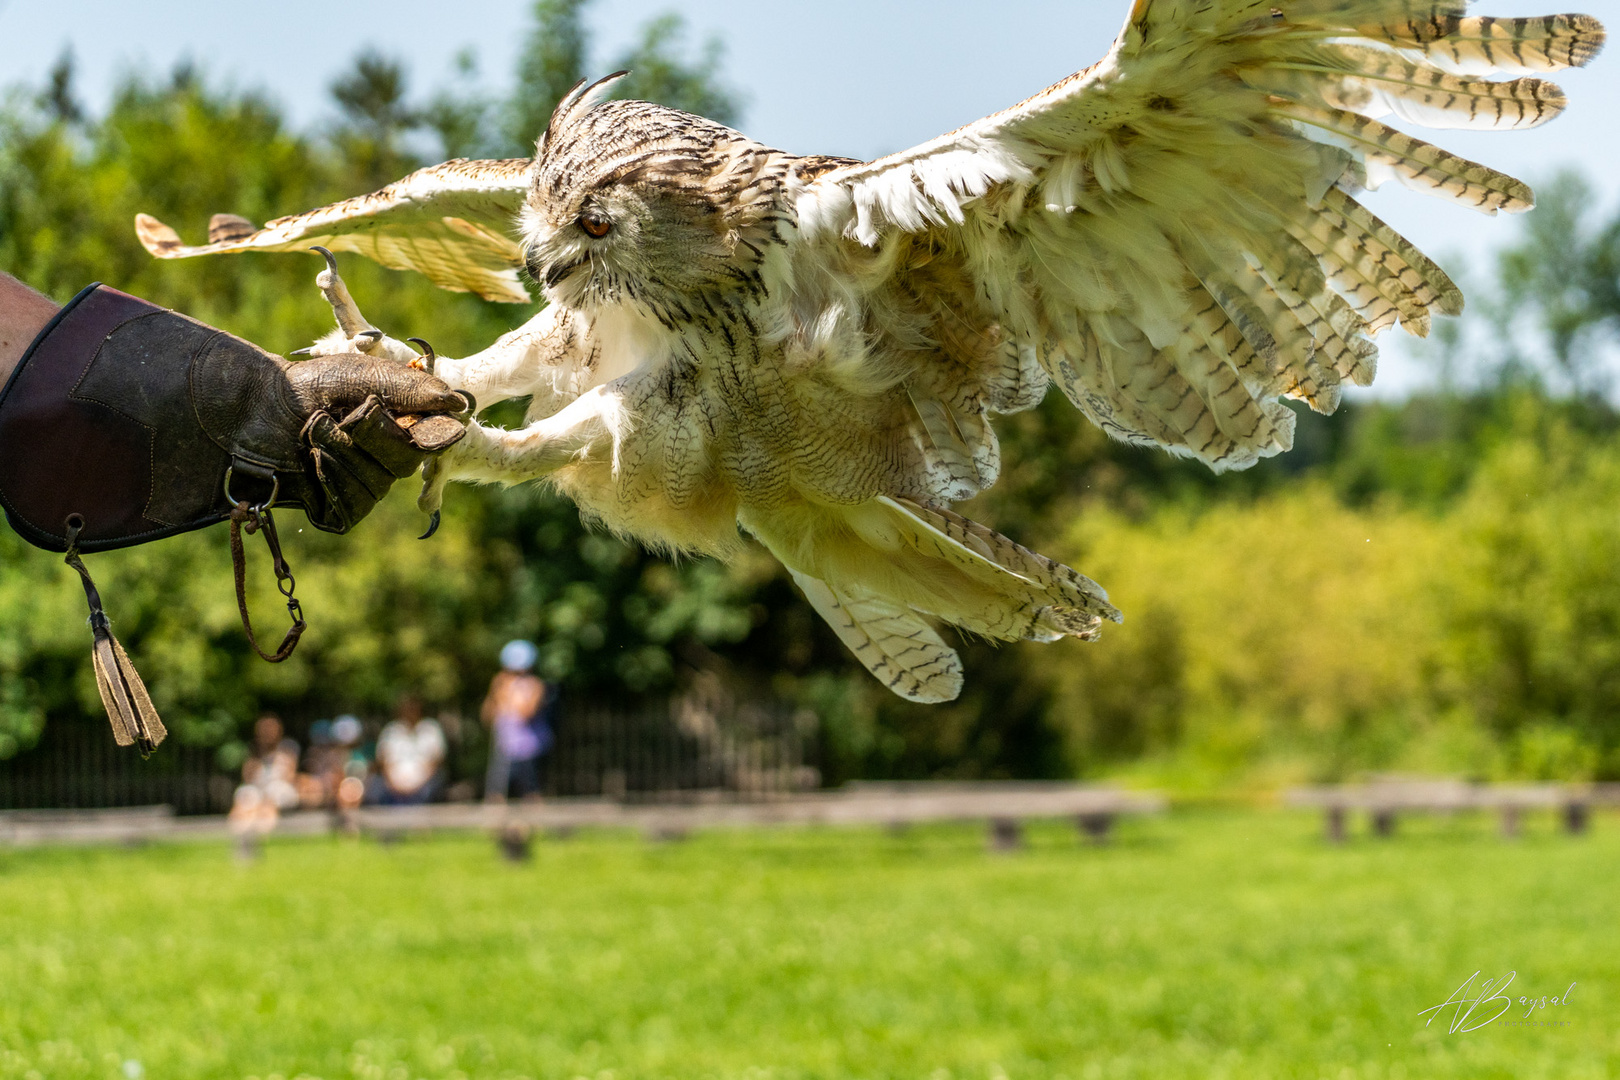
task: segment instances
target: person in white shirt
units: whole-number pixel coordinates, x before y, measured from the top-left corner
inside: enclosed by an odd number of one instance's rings
[[[399,701],[398,718],[384,727],[377,745],[377,761],[382,780],[378,801],[387,805],[418,805],[432,801],[442,783],[441,774],[447,747],[442,727],[435,719],[423,718],[421,701],[412,695],[407,695]]]

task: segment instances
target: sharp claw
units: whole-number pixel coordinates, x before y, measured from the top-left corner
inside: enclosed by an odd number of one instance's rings
[[[312,356],[315,348],[312,346],[293,351],[288,354],[289,357]]]
[[[418,540],[425,540],[429,539],[435,535],[439,528],[441,523],[441,511],[436,510],[431,513],[429,528]]]
[[[423,356],[417,361],[413,361],[410,366],[421,370],[425,370],[430,374],[434,374],[436,365],[436,353],[430,343],[418,337],[407,338],[408,342],[419,346],[423,352]]]
[[[370,323],[362,315],[338,272],[335,255],[326,247],[314,246],[310,250],[321,254],[326,263],[326,268],[316,275],[316,284],[331,307],[340,329],[352,339],[364,332],[374,332],[377,338],[371,340],[372,345],[381,340],[381,332],[373,330]],[[357,351],[371,352],[369,347]]]
[[[351,340],[351,346],[355,351],[368,355],[377,355],[379,348],[384,336],[382,330],[368,329],[355,334]]]

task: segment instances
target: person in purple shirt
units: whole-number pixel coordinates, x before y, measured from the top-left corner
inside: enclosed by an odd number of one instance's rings
[[[491,731],[491,751],[485,786],[486,801],[504,801],[510,793],[522,799],[538,795],[542,787],[540,765],[554,738],[548,715],[555,693],[533,671],[539,652],[530,641],[516,640],[508,643],[501,651],[502,670],[494,676],[482,709],[482,718]]]

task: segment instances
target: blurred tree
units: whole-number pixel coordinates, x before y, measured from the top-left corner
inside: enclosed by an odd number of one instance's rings
[[[490,147],[491,138],[488,128],[494,106],[483,94],[477,85],[478,68],[476,53],[469,47],[456,54],[455,65],[458,85],[439,90],[422,111],[422,120],[438,137],[444,158],[475,158],[487,155],[493,156],[500,151]]]
[[[428,114],[407,104],[408,79],[403,63],[368,48],[356,57],[351,71],[333,81],[330,92],[342,111],[343,120],[333,133],[334,143],[354,174],[367,187],[380,187],[420,164],[407,153],[403,145],[404,136],[428,122]],[[449,118],[441,111],[439,117],[442,123]]]
[[[741,95],[721,84],[719,75],[724,49],[718,37],[707,38],[696,60],[686,61],[679,58],[686,31],[684,19],[673,11],[653,19],[643,29],[640,41],[612,65],[612,70],[626,70],[631,73],[615,90],[615,97],[653,101],[730,125],[740,121],[742,109]]]
[[[537,139],[544,130],[557,103],[585,74],[588,34],[583,21],[583,12],[589,0],[536,0],[531,9],[533,23],[520,54],[516,74],[516,87],[508,104],[505,132],[510,156],[532,156]]]
[[[1492,309],[1498,325],[1509,329],[1516,322],[1530,323],[1566,385],[1580,396],[1603,396],[1612,388],[1612,380],[1605,370],[1598,335],[1620,329],[1620,211],[1607,222],[1596,220],[1597,199],[1590,183],[1578,174],[1565,172],[1538,188],[1538,208],[1526,217],[1521,240],[1500,253],[1497,266],[1503,300]],[[1501,338],[1512,346],[1516,339],[1510,331]]]
[[[96,569],[121,636],[146,669],[178,740],[239,752],[243,727],[259,708],[277,708],[295,722],[344,710],[380,713],[403,688],[470,711],[509,636],[537,639],[545,672],[580,697],[663,695],[702,671],[750,695],[795,700],[819,712],[825,776],[1061,776],[1104,771],[1143,757],[1249,769],[1267,753],[1295,752],[1315,776],[1412,759],[1448,716],[1485,741],[1480,771],[1619,775],[1620,598],[1609,582],[1620,439],[1593,360],[1619,331],[1615,248],[1620,221],[1593,225],[1588,193],[1572,182],[1552,187],[1476,308],[1511,302],[1523,334],[1542,334],[1565,379],[1475,378],[1403,402],[1348,405],[1330,419],[1300,411],[1295,451],[1225,478],[1166,455],[1112,443],[1055,395],[1032,412],[998,419],[1006,460],[1002,483],[964,510],[1109,584],[1130,619],[1094,645],[963,647],[969,675],[963,700],[935,709],[904,704],[864,674],[763,552],[725,568],[708,560],[667,561],[582,526],[572,505],[537,488],[453,490],[442,535],[423,545],[409,491],[391,499],[347,539],[283,525],[314,628],[293,663],[274,669],[251,659],[236,623],[223,538],[210,532],[98,558]],[[413,104],[402,64],[364,54],[335,88],[343,120],[320,136],[294,133],[262,95],[218,90],[190,63],[163,80],[127,79],[100,117],[77,106],[69,56],[42,90],[14,95],[0,111],[0,265],[61,299],[100,278],[285,352],[326,331],[330,317],[311,281],[319,263],[280,255],[159,263],[138,247],[129,220],[143,210],[192,230],[218,210],[260,220],[365,191],[422,162],[420,135],[431,130],[447,154],[526,152],[557,99],[588,67],[585,0],[541,0],[511,102],[480,97],[471,56],[424,105]],[[78,586],[60,560],[0,532],[0,757],[28,747],[46,722],[96,713]],[[533,308],[489,304],[353,258],[343,271],[370,316],[393,332],[422,334],[447,354],[474,350],[532,315]],[[717,46],[685,59],[678,19],[653,21],[625,61],[638,72],[623,91],[732,121],[740,99],[717,82]],[[254,575],[258,609],[277,610],[268,575]],[[1559,400],[1546,387],[1566,385],[1581,393]]]
[[[75,69],[74,57],[70,48],[65,48],[47,75],[47,85],[38,97],[39,106],[50,116],[60,123],[80,123],[84,118],[83,109],[75,97],[73,84]]]
[[[591,0],[537,0],[532,9],[534,23],[519,58],[516,87],[507,110],[507,152],[514,156],[531,154],[557,103],[580,80],[626,69],[631,74],[616,86],[613,97],[653,101],[728,124],[737,123],[743,110],[740,95],[722,85],[719,75],[723,46],[717,37],[707,40],[695,62],[681,58],[685,32],[684,18],[673,12],[654,18],[643,28],[639,44],[597,73],[588,69],[590,36],[584,21]]]
[[[422,117],[405,105],[407,78],[401,63],[368,49],[355,57],[354,71],[335,80],[331,87],[332,95],[352,122],[366,130],[381,143],[392,144],[402,132],[419,124]]]

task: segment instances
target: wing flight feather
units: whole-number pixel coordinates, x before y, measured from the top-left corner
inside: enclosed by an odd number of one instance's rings
[[[453,291],[472,292],[490,300],[524,304],[531,298],[518,276],[523,257],[513,235],[529,182],[531,159],[472,161],[459,159],[416,171],[376,192],[270,222],[261,229],[234,215],[214,215],[208,245],[186,246],[174,230],[150,215],[136,215],[136,232],[146,249],[157,258],[182,258],[230,252],[303,250],[315,245],[362,254],[392,269],[420,271],[437,285]]]
[[[1370,384],[1376,369],[1375,335],[1395,325],[1426,336],[1434,313],[1460,313],[1462,295],[1441,269],[1356,200],[1389,179],[1489,214],[1526,211],[1535,201],[1524,183],[1389,126],[1383,118],[1438,128],[1523,129],[1547,122],[1566,107],[1563,91],[1537,76],[1498,80],[1488,76],[1557,70],[1590,62],[1605,42],[1603,26],[1587,15],[1508,20],[1466,17],[1464,0],[1137,0],[1122,34],[1104,60],[1012,108],[898,155],[819,172],[797,194],[800,224],[811,244],[885,252],[902,242],[926,250],[930,281],[961,277],[949,315],[1032,355],[1075,406],[1117,438],[1158,445],[1222,469],[1245,467],[1292,444],[1292,413],[1276,399],[1296,398],[1325,413],[1337,406],[1343,383]],[[895,257],[865,295],[868,310],[881,313],[914,292],[917,260]],[[943,338],[961,331],[938,325],[936,355],[950,355]],[[986,356],[981,382],[987,385],[997,358]]]

